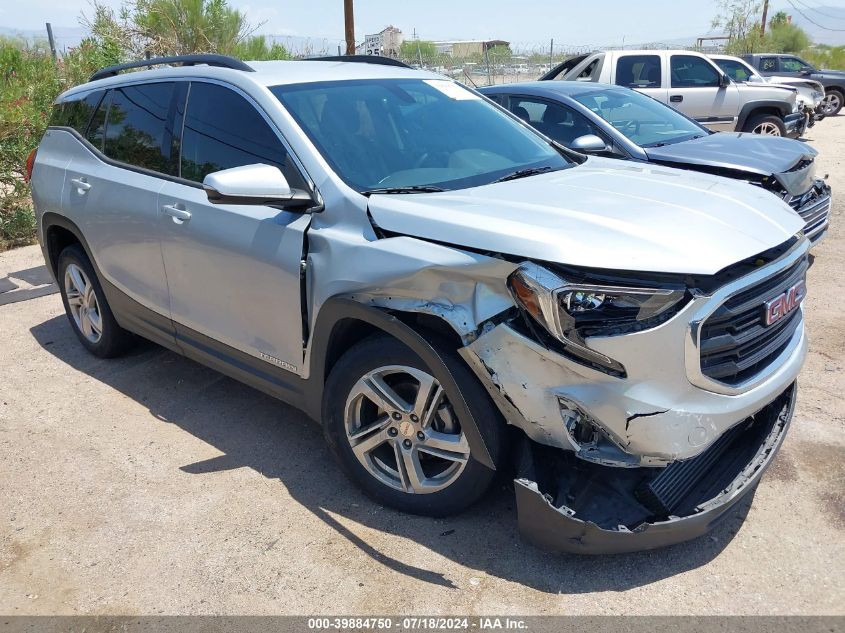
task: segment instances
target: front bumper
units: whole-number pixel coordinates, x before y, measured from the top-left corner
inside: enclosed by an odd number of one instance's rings
[[[806,129],[807,125],[807,117],[801,112],[796,112],[784,117],[784,124],[787,138],[797,138],[801,136]]]
[[[706,453],[686,464],[681,462],[667,468],[686,469],[688,486],[680,494],[670,488],[662,491],[665,499],[674,499],[672,509],[655,508],[655,500],[642,493],[644,482],[655,478],[655,468],[641,468],[632,470],[595,467],[596,472],[573,476],[573,466],[564,464],[562,472],[556,472],[552,458],[523,456],[520,466],[520,477],[515,482],[520,534],[525,540],[547,551],[593,554],[618,553],[654,549],[693,539],[705,534],[752,492],[781,446],[794,411],[796,388],[793,384],[762,410],[738,425],[730,444],[715,458],[708,462]],[[666,480],[674,487],[683,477],[673,472]]]

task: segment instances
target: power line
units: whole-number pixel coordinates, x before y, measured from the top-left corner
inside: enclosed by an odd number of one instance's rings
[[[820,8],[812,6],[802,0],[796,0],[801,4],[807,8],[814,11],[820,15],[828,18],[841,20],[845,20],[845,15],[838,15],[840,16],[833,15],[823,12]]]
[[[812,24],[822,29],[830,31],[839,32],[845,32],[845,29],[838,29],[824,26],[820,24],[808,16],[791,0],[787,0],[794,10],[805,19]]]

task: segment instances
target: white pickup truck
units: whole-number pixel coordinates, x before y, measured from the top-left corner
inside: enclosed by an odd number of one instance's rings
[[[798,137],[805,129],[805,118],[800,111],[796,89],[765,84],[736,83],[711,60],[699,53],[683,50],[614,50],[585,54],[568,59],[543,76],[541,80],[565,80],[598,82],[619,85],[635,89],[669,105],[715,131],[735,131]]]

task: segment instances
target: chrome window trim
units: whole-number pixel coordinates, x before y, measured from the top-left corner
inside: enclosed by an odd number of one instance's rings
[[[710,378],[701,371],[700,354],[700,340],[703,323],[726,301],[731,297],[793,265],[806,255],[811,245],[806,237],[801,236],[798,242],[785,254],[775,261],[723,286],[710,295],[697,298],[700,306],[693,314],[688,325],[685,340],[685,362],[688,380],[695,386],[721,395],[741,395],[763,384],[778,372],[786,359],[790,357],[799,346],[804,334],[803,305],[799,308],[802,312],[801,321],[783,352],[766,367],[754,376],[736,385],[730,385]]]

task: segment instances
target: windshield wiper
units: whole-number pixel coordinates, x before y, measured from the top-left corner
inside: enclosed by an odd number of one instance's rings
[[[426,193],[442,192],[446,190],[435,186],[421,185],[412,185],[414,186],[395,187],[375,188],[363,191],[362,194],[366,196],[374,194],[403,194]]]
[[[531,176],[553,170],[548,166],[543,167],[528,168],[519,170],[495,180],[496,183],[508,181]]]

